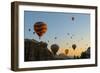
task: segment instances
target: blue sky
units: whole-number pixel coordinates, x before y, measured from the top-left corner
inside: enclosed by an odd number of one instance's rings
[[[52,44],[57,43],[60,47],[61,48],[70,48],[73,43],[74,45],[74,43],[79,45],[80,43],[81,47],[80,45],[79,48],[84,47],[85,49],[87,43],[89,46],[90,36],[90,16],[89,14],[77,13],[71,13],[55,12],[42,12],[38,11],[40,12],[36,11],[24,11],[24,38],[27,39],[25,38],[31,39],[35,39],[39,41],[39,38],[37,34],[33,35],[34,29],[33,30],[34,23],[38,22],[39,21],[45,22],[46,23],[48,27],[46,28],[48,28],[46,33],[42,36],[41,40],[47,42],[49,39],[49,47]],[[72,20],[72,17],[74,17],[74,20]],[[54,37],[57,37],[57,39],[54,39]],[[31,31],[28,30],[31,29]],[[69,36],[68,34],[69,32]]]

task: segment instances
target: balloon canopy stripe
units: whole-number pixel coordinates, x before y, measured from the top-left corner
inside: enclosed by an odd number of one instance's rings
[[[45,34],[47,30],[47,26],[46,23],[42,22],[37,22],[33,25],[34,29],[34,30],[39,37],[41,37]]]

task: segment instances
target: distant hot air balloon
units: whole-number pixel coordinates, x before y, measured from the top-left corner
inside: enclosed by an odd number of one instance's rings
[[[55,56],[58,50],[59,50],[59,46],[56,44],[52,44],[51,47],[51,51],[52,51]]]
[[[70,33],[67,33],[67,35],[70,35]]]
[[[29,29],[29,33],[31,30],[32,29]]]
[[[72,35],[70,38],[72,39]]]
[[[43,22],[36,22],[33,27],[34,27],[34,30],[39,37],[39,39],[46,33],[47,29],[47,24]]]
[[[76,44],[73,44],[72,47],[75,51],[76,48]]]
[[[76,18],[72,17],[72,21],[74,21],[74,19]]]
[[[32,33],[35,34],[35,32]]]
[[[65,53],[68,54],[69,50],[67,49],[66,48]]]
[[[53,38],[56,39],[57,39],[57,37]]]

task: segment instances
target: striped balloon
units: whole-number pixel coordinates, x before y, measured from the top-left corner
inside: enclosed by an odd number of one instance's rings
[[[47,29],[47,24],[43,22],[36,22],[33,27],[34,27],[34,30],[39,37],[40,38],[46,33]]]

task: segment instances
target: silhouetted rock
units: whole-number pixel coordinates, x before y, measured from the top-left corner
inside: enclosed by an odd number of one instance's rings
[[[74,56],[74,59],[80,59],[80,57],[78,56]]]
[[[50,60],[54,59],[54,57],[50,51],[49,51],[47,47],[47,43],[40,41],[42,42],[39,42],[33,39],[32,40],[28,39],[26,39],[24,40],[25,46],[24,45],[25,49],[25,52],[24,57],[25,55],[24,61],[37,61],[46,60]]]
[[[86,51],[82,53],[80,58],[84,58],[82,59],[86,58],[90,58],[90,47],[88,47],[88,49]]]

